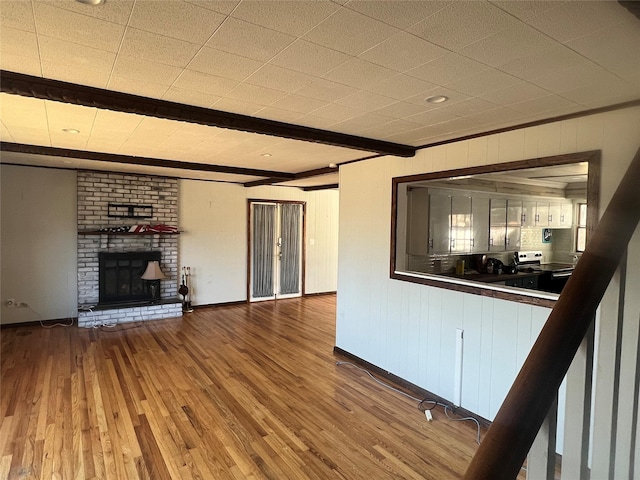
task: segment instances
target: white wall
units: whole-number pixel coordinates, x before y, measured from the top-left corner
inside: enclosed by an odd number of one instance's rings
[[[0,297],[2,304],[0,310],[1,324],[36,321],[39,317],[43,320],[73,317],[77,315],[76,236],[76,172],[70,171],[3,165],[0,167],[1,185],[1,205],[0,268],[1,272]],[[6,308],[6,301],[9,297],[26,304],[31,308]]]
[[[340,170],[340,216],[338,290],[336,346],[449,400],[453,400],[453,378],[456,328],[465,328],[465,338],[462,406],[488,419],[493,419],[548,313],[548,309],[389,279],[390,220],[391,212],[391,181],[393,177],[596,149],[603,150],[601,206],[602,212],[640,143],[640,108],[633,108],[504,133],[422,150],[413,158],[384,157],[342,166]],[[634,258],[629,268],[640,270],[640,258]]]
[[[179,259],[180,265],[190,266],[192,275],[192,301],[194,305],[203,305],[246,300],[247,276],[247,199],[293,200],[306,202],[306,267],[305,290],[307,294],[337,291],[338,192],[334,189],[305,192],[296,188],[267,186],[248,189],[238,185],[190,180],[182,180],[179,185],[180,225],[181,231]]]

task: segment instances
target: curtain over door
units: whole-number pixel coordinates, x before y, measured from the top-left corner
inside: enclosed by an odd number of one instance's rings
[[[297,296],[302,295],[302,256],[303,206],[299,203],[281,203],[251,202],[250,207],[251,218],[250,223],[251,230],[250,241],[251,264],[250,269],[250,300],[254,301]]]

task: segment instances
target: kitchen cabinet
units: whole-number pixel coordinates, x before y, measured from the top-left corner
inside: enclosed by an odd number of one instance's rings
[[[506,250],[514,249],[518,249],[520,246],[523,202],[520,200],[515,200],[509,199],[507,201],[506,224]]]
[[[524,200],[522,210],[522,219],[521,223],[522,227],[533,227],[537,224],[535,222],[536,214],[536,208],[537,202],[530,200]]]
[[[506,286],[510,286],[522,288],[533,289],[538,289],[538,281],[539,275],[534,275],[532,276],[528,276],[513,278],[505,281],[504,283]]]
[[[566,202],[549,202],[549,213],[548,215],[549,227],[554,228],[570,228],[573,223],[573,204]]]
[[[407,218],[407,254],[412,255],[428,255],[428,235],[429,203],[429,191],[425,188],[413,188],[408,191]]]
[[[472,225],[471,244],[471,251],[483,253],[489,251],[489,229],[490,203],[488,198],[480,197],[472,197],[471,200],[472,211],[471,218]]]
[[[450,253],[451,242],[450,239],[450,232],[451,196],[445,194],[429,193],[429,234],[428,249],[429,253],[445,254]]]
[[[545,227],[549,226],[549,202],[536,202],[535,226]]]
[[[503,199],[498,199],[492,198],[490,201],[490,217],[489,240],[489,252],[500,251],[504,251],[506,247],[507,219],[507,200]]]
[[[471,251],[472,224],[472,200],[470,196],[452,195],[451,200],[450,231],[450,252],[458,254],[463,253],[467,253]]]

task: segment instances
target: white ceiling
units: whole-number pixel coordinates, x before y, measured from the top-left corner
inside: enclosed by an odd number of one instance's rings
[[[110,0],[99,6],[85,5],[72,0],[1,0],[0,5],[0,68],[25,74],[413,146],[418,146],[466,135],[610,105],[640,98],[640,21],[616,1],[458,1],[351,0],[240,1]],[[2,93],[0,97],[1,140],[7,142],[219,165],[298,173],[369,156],[370,152],[106,110]],[[39,164],[69,168],[111,169],[237,182],[257,181],[262,177],[69,159],[3,153],[1,162]],[[335,175],[288,182],[298,186],[336,183]],[[424,101],[430,95],[447,95],[450,101],[435,106]],[[65,127],[80,130],[78,134],[64,133]]]

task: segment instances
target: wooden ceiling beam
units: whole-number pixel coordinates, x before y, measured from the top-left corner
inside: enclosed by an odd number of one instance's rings
[[[416,151],[416,147],[389,142],[281,122],[184,104],[81,85],[7,71],[0,70],[2,81],[0,85],[1,91],[5,93],[115,111],[199,124],[316,143],[401,157],[413,157]]]

